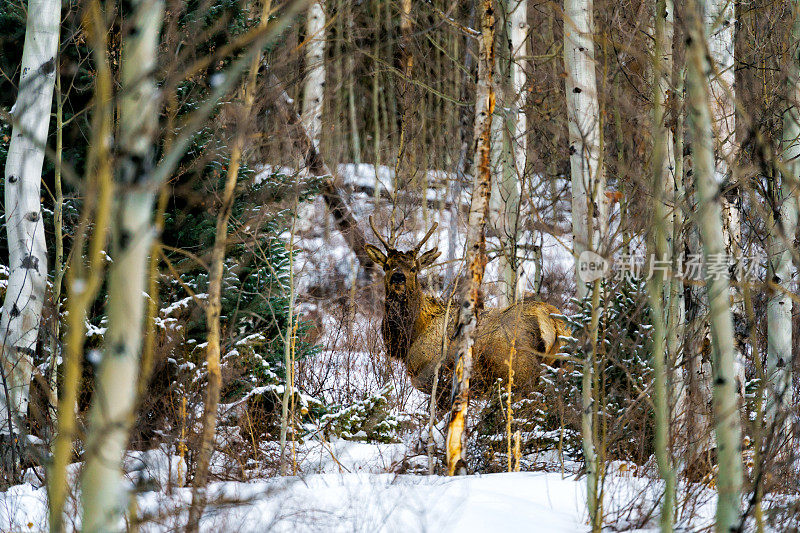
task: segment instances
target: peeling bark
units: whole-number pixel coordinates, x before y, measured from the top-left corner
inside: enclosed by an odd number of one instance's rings
[[[467,264],[470,274],[470,287],[461,304],[453,343],[457,346],[456,367],[453,380],[452,405],[446,440],[446,447],[448,475],[465,474],[467,469],[465,456],[466,440],[466,419],[473,359],[474,335],[477,326],[478,314],[482,305],[481,285],[485,269],[485,230],[491,192],[491,126],[495,103],[493,83],[494,59],[494,16],[492,0],[481,0],[481,36],[479,41],[478,82],[476,94],[476,112],[474,130],[474,148],[476,163],[474,171],[474,184],[466,238],[467,248]]]

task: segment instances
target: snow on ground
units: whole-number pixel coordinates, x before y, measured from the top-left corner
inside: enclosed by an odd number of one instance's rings
[[[528,531],[563,533],[586,531],[585,480],[572,474],[563,475],[557,472],[518,472],[448,478],[439,476],[399,475],[361,471],[344,471],[344,467],[368,464],[376,468],[375,455],[392,449],[383,445],[347,443],[332,450],[345,452],[338,458],[342,472],[271,478],[246,482],[217,482],[209,487],[209,504],[201,526],[201,531],[276,532],[449,532]],[[657,531],[655,517],[638,530],[642,514],[653,508],[658,489],[648,479],[622,474],[610,475],[606,510],[612,530]],[[0,531],[42,531],[46,529],[46,508],[45,489],[28,483],[12,488],[0,497]],[[138,495],[139,514],[147,521],[142,531],[157,532],[179,530],[186,520],[186,507],[192,498],[190,488],[180,488],[170,492],[155,490]],[[697,531],[710,524],[713,514],[713,502],[709,500],[697,509],[691,525],[683,524],[687,531]]]
[[[514,473],[454,478],[382,474],[326,474],[297,478],[278,479],[255,483],[227,483],[213,485],[209,499],[248,502],[234,507],[216,506],[209,509],[202,523],[202,530],[207,531],[349,532],[433,532],[542,531],[572,533],[584,529],[583,485],[570,478],[563,479],[557,474],[533,473]],[[157,496],[139,499],[143,509],[159,507]]]
[[[410,471],[425,471],[424,432],[418,429],[403,435],[403,442],[386,444],[320,439],[319,435],[308,437],[293,450],[299,475],[265,478],[261,475],[246,482],[216,482],[209,485],[209,504],[202,523],[202,531],[393,532],[478,532],[497,531],[586,532],[585,479],[577,475],[580,465],[571,464],[562,472],[558,461],[546,454],[523,458],[523,465],[534,465],[544,471],[464,476],[457,478],[405,474]],[[298,378],[305,391],[331,404],[343,404],[372,394],[391,382],[393,415],[417,422],[426,419],[428,398],[412,388],[402,366],[381,356],[379,319],[362,309],[334,311],[318,309],[314,300],[302,302],[302,315],[319,311],[322,352],[299,363]],[[185,464],[168,450],[130,453],[125,468],[137,488],[139,514],[145,521],[142,531],[158,533],[183,529],[192,491],[180,487],[186,478]],[[337,291],[355,286],[356,259],[326,216],[321,201],[300,206],[298,214],[299,250],[295,258],[297,290],[302,296],[338,280]],[[658,482],[621,465],[611,465],[604,489],[606,524],[614,531],[657,531]],[[46,492],[36,476],[29,474],[25,483],[0,494],[0,531],[45,531],[47,527]],[[369,239],[374,242],[366,221],[371,213],[386,221],[387,202],[374,206],[375,168],[371,165],[340,165],[338,169],[353,209]],[[572,269],[571,235],[563,229],[557,234],[522,234],[522,244],[541,246],[545,268]],[[469,203],[468,190],[463,190],[459,199],[462,209],[458,220],[450,220],[450,210],[428,209],[428,223],[440,223],[429,243],[447,254],[449,226],[457,226],[456,257],[463,256],[465,216]],[[697,531],[710,526],[714,509],[714,491],[698,488],[689,523],[677,523],[681,531]],[[400,213],[400,220],[406,220],[397,244],[407,249],[428,230],[418,212]],[[452,177],[440,171],[430,171],[427,201],[434,205],[445,200],[443,182]],[[391,193],[393,169],[381,166],[377,171],[381,187]],[[524,283],[530,288],[534,274],[531,261],[523,261]],[[486,272],[488,285],[498,278],[497,261],[491,261]],[[274,455],[277,443],[267,442],[260,447]],[[489,236],[488,250],[497,250],[497,238]],[[224,464],[227,458],[215,453],[214,464]],[[73,481],[77,478],[78,464],[69,467]],[[559,210],[568,210],[568,199],[560,199]],[[549,217],[564,223],[558,212]],[[525,217],[536,217],[540,213],[524,213]],[[72,511],[71,523],[78,519]]]

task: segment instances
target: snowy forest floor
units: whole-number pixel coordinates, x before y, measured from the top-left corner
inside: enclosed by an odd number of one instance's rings
[[[423,475],[429,467],[425,450],[428,397],[412,388],[402,365],[385,358],[380,337],[381,289],[355,291],[354,267],[357,263],[340,235],[325,220],[325,210],[319,201],[299,208],[295,282],[301,319],[314,321],[320,353],[297,364],[297,376],[302,391],[329,404],[348,405],[373,395],[390,383],[389,412],[404,425],[397,443],[385,443],[326,438],[319,432],[290,447],[292,476],[273,475],[278,443],[271,441],[257,443],[267,468],[255,461],[216,453],[212,469],[218,479],[209,485],[209,503],[200,526],[202,531],[307,531],[376,532],[457,531],[461,532],[512,531],[573,532],[586,530],[585,482],[580,463],[560,457],[552,450],[523,455],[521,472],[478,474],[457,478]],[[185,464],[171,447],[163,446],[156,450],[129,453],[126,469],[137,498],[140,531],[157,532],[182,530],[192,492],[185,485]],[[604,521],[609,531],[656,531],[661,487],[654,464],[608,463],[603,487]],[[26,473],[26,482],[0,494],[0,531],[47,531],[47,502],[41,469]],[[677,531],[701,531],[712,527],[716,496],[713,488],[698,484],[679,486]],[[523,241],[541,247],[547,279],[555,278],[572,269],[572,258],[564,243],[572,242],[555,205],[551,214],[538,213],[552,222],[552,233],[532,239],[533,231],[526,231]],[[374,167],[367,165],[340,165],[354,213],[361,222],[380,210],[374,208]],[[465,220],[451,221],[447,209],[429,209],[426,222],[439,221],[439,228],[428,244],[446,253],[451,223],[465,228]],[[418,216],[399,208],[396,220],[408,220],[411,229],[400,234],[401,249],[428,230]],[[487,306],[492,303],[497,261],[491,261],[487,270]],[[443,191],[432,186],[428,194],[431,205],[443,204]],[[524,285],[534,282],[530,261],[523,261]],[[440,286],[441,269],[434,268],[426,283],[433,287]],[[565,295],[549,293],[551,303],[565,306]],[[457,235],[456,258],[462,255],[464,235]],[[78,513],[68,510],[71,525],[80,528]],[[488,246],[490,251],[499,245],[490,231]],[[389,169],[381,168],[384,185],[390,181]],[[81,466],[77,462],[70,467],[74,480]],[[221,422],[233,406],[221,406]],[[440,437],[436,457],[443,454]],[[74,493],[69,508],[75,510]]]
[[[201,526],[202,531],[311,531],[362,532],[451,531],[474,532],[501,531],[534,531],[568,533],[586,530],[584,479],[556,472],[518,472],[448,478],[440,476],[399,475],[369,471],[367,464],[388,452],[383,446],[350,443],[345,446],[333,446],[343,467],[352,471],[235,482],[216,482],[209,487],[209,499],[215,503],[208,507]],[[612,531],[656,531],[656,492],[648,479],[625,474],[609,476],[606,489],[614,496],[607,501],[606,512],[614,520],[608,524]],[[10,489],[0,501],[0,528],[4,531],[39,531],[47,529],[45,489],[29,483]],[[185,510],[191,498],[191,489],[183,488],[171,492],[153,491],[138,496],[139,516],[146,521],[142,531],[174,531],[182,529],[186,519]],[[683,530],[698,531],[710,526],[713,515],[713,498],[697,508],[691,524],[681,524]],[[648,513],[651,518],[640,523]]]

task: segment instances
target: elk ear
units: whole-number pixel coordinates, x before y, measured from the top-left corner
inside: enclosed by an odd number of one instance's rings
[[[418,260],[419,268],[422,269],[427,267],[434,263],[441,254],[436,247],[426,252],[421,255]]]
[[[382,267],[385,266],[387,259],[386,255],[378,248],[376,246],[369,244],[365,244],[365,251],[370,258],[376,263]]]

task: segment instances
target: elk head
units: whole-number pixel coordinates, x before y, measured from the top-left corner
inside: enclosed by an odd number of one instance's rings
[[[418,256],[422,247],[439,225],[434,224],[419,243],[410,251],[403,252],[392,247],[375,228],[371,215],[369,221],[373,231],[386,250],[385,254],[377,247],[369,244],[365,245],[365,251],[372,260],[383,268],[385,275],[384,282],[387,300],[393,298],[412,300],[415,295],[421,294],[418,275],[421,270],[431,265],[441,254],[436,247]]]
[[[385,306],[382,330],[385,346],[390,357],[405,359],[414,339],[424,327],[425,320],[420,320],[426,298],[421,289],[418,275],[421,270],[431,265],[441,253],[434,248],[418,256],[420,250],[436,228],[437,224],[432,227],[421,241],[410,251],[399,251],[390,245],[375,228],[372,218],[370,216],[370,224],[377,238],[384,246],[386,253],[382,252],[378,247],[367,244],[365,250],[369,257],[383,268],[385,275],[384,279],[385,291]]]

